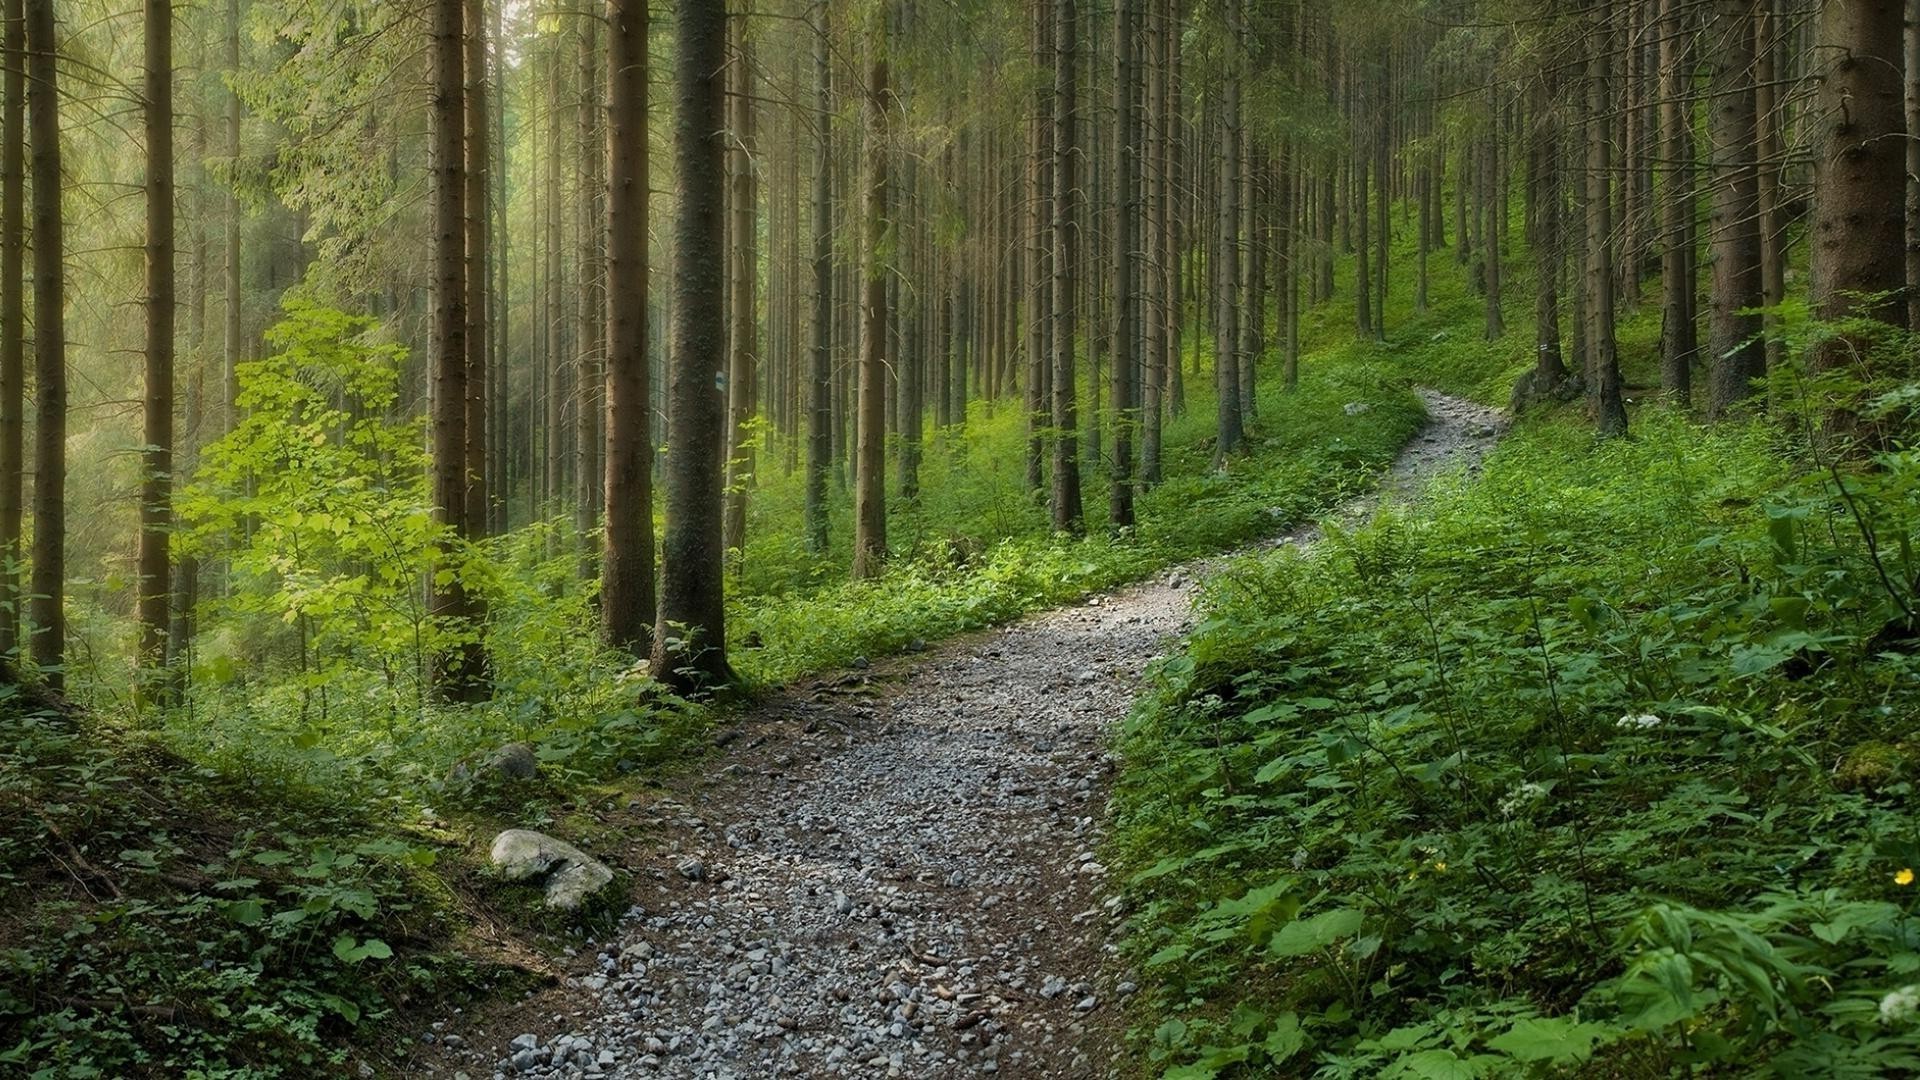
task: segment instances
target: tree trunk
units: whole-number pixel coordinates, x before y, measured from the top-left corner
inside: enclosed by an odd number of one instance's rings
[[[3,9],[5,44],[4,102],[0,106],[0,671],[17,672],[21,607],[19,568],[23,560],[25,324],[24,298],[25,210],[25,140],[26,56],[23,0],[5,0]]]
[[[35,381],[34,526],[29,608],[30,654],[49,688],[58,691],[64,687],[64,570],[67,397],[61,147],[54,0],[28,0],[25,9],[25,38],[27,50],[27,118],[32,158]]]
[[[1662,266],[1663,316],[1661,346],[1662,386],[1671,399],[1682,408],[1690,404],[1693,366],[1698,348],[1692,222],[1695,204],[1691,107],[1683,98],[1690,91],[1692,51],[1686,35],[1690,19],[1681,0],[1662,0],[1660,117],[1662,154],[1667,165],[1661,193],[1663,245]]]
[[[757,405],[756,397],[758,354],[757,319],[757,197],[755,177],[758,150],[754,144],[752,62],[747,10],[744,6],[731,17],[733,94],[729,97],[732,137],[729,149],[731,191],[730,272],[730,352],[727,382],[729,414],[727,472],[723,541],[727,550],[744,553],[748,489],[753,482],[756,461],[751,428]]]
[[[1712,97],[1708,128],[1714,188],[1711,225],[1712,281],[1708,342],[1710,368],[1708,413],[1711,418],[1723,418],[1754,393],[1751,382],[1765,374],[1765,354],[1759,316],[1745,313],[1763,304],[1756,147],[1757,132],[1753,80],[1754,47],[1753,17],[1756,0],[1715,0],[1713,29],[1709,40],[1712,69]]]
[[[463,536],[486,537],[489,524],[487,407],[488,403],[489,281],[488,268],[490,232],[491,119],[487,96],[487,61],[488,45],[486,0],[466,0],[464,58],[465,100],[464,118],[465,130],[464,221],[466,309],[465,313],[464,504]]]
[[[725,365],[724,241],[726,125],[725,102],[727,15],[723,5],[709,0],[676,0],[674,148],[679,200],[674,229],[673,347],[670,352],[669,425],[665,527],[659,616],[650,664],[655,679],[684,694],[723,685],[733,679],[726,655],[723,552],[721,530],[725,396],[713,377]]]
[[[1077,331],[1074,306],[1077,268],[1079,187],[1077,178],[1076,111],[1076,0],[1053,0],[1053,128],[1052,327],[1052,466],[1051,525],[1056,532],[1078,534],[1084,525],[1077,447],[1076,358]]]
[[[160,673],[166,661],[170,598],[169,540],[172,520],[175,291],[173,262],[175,250],[172,73],[172,0],[146,0],[143,86],[146,153],[146,351],[140,530],[137,552],[139,641],[135,686],[136,702],[165,696]]]
[[[603,635],[608,645],[640,657],[648,654],[655,609],[650,362],[648,350],[648,232],[650,179],[648,97],[648,14],[646,0],[607,0],[607,88],[609,109],[606,137],[608,187],[607,210],[607,308],[605,522],[600,595]]]
[[[451,701],[474,701],[485,696],[487,680],[477,607],[464,586],[460,541],[467,539],[466,420],[467,406],[467,313],[465,211],[463,0],[434,0],[432,26],[431,187],[432,239],[433,479],[435,520],[448,528],[455,550],[440,552],[440,559],[452,561],[443,583],[436,571],[430,609],[450,639],[436,662],[435,679],[439,691]]]
[[[1829,0],[1820,8],[1819,37],[1822,55],[1831,58],[1820,84],[1814,160],[1814,207],[1810,233],[1814,312],[1821,320],[1875,320],[1899,327],[1905,318],[1897,297],[1905,282],[1905,237],[1901,203],[1889,197],[1905,180],[1901,5],[1893,0]],[[1819,343],[1812,358],[1815,373],[1844,372],[1865,384],[1888,373],[1899,352],[1891,343],[1853,329]],[[1862,454],[1879,448],[1886,438],[1844,401],[1831,406],[1824,421],[1825,435],[1836,448]]]
[[[1140,255],[1141,208],[1138,201],[1141,145],[1137,89],[1139,70],[1138,0],[1118,0],[1113,17],[1114,60],[1112,94],[1114,121],[1112,192],[1113,219],[1112,272],[1112,328],[1113,352],[1110,377],[1110,403],[1113,432],[1109,520],[1115,529],[1131,527],[1134,522],[1134,461],[1133,436],[1139,414],[1134,401],[1134,374],[1144,355],[1136,326]]]
[[[884,450],[887,367],[887,268],[882,256],[888,230],[888,62],[886,57],[885,10],[873,16],[878,21],[869,44],[872,53],[865,106],[866,168],[862,325],[855,481],[855,547],[851,572],[856,580],[879,576],[887,553]]]
[[[1610,125],[1606,119],[1610,108],[1612,48],[1611,15],[1613,0],[1599,0],[1588,63],[1588,164],[1586,186],[1588,332],[1590,336],[1587,383],[1596,429],[1602,437],[1624,436],[1627,428],[1615,332],[1613,198],[1611,189],[1613,164]]]
[[[833,266],[833,168],[830,4],[819,6],[815,54],[815,114],[816,156],[813,180],[813,338],[808,375],[808,437],[805,483],[805,524],[809,550],[818,555],[828,551],[827,475],[832,461],[832,351],[834,311]]]

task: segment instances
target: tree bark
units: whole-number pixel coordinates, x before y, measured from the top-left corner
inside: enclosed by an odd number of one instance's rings
[[[650,663],[655,679],[683,694],[717,687],[733,680],[726,654],[723,551],[721,529],[725,395],[715,376],[725,369],[724,239],[726,126],[725,109],[727,13],[715,0],[675,0],[674,153],[680,201],[674,227],[674,276],[666,510],[659,617]]]
[[[463,0],[435,0],[432,12],[432,98],[430,111],[432,256],[433,468],[435,522],[446,526],[455,543],[455,551],[441,551],[432,591],[431,610],[450,640],[436,659],[434,675],[438,691],[450,701],[474,701],[485,697],[487,680],[477,607],[468,593],[462,575],[460,541],[467,539],[466,418],[467,407],[467,319],[463,21]]]
[[[1751,382],[1765,374],[1765,354],[1759,316],[1745,313],[1763,303],[1756,148],[1757,132],[1753,79],[1754,48],[1753,17],[1756,0],[1714,0],[1711,42],[1711,103],[1708,130],[1714,190],[1711,224],[1712,280],[1708,334],[1709,380],[1708,414],[1712,418],[1724,418],[1754,393]]]
[[[814,59],[816,154],[813,182],[813,337],[808,374],[808,437],[805,483],[805,524],[809,550],[818,555],[828,551],[827,475],[832,462],[832,351],[834,312],[833,263],[833,174],[831,44],[830,3],[819,5]]]
[[[603,635],[608,645],[638,657],[647,656],[656,609],[652,483],[651,378],[649,355],[648,231],[650,182],[648,92],[648,12],[646,0],[608,0],[606,10],[608,32],[607,83],[609,110],[605,145],[608,163],[606,316],[608,325],[605,499],[606,508],[600,594]]]
[[[1078,263],[1078,206],[1081,194],[1077,179],[1076,110],[1076,0],[1053,0],[1053,126],[1052,325],[1052,462],[1051,525],[1056,532],[1078,534],[1083,526],[1083,509],[1077,450],[1075,289]]]
[[[1615,331],[1613,199],[1611,187],[1613,166],[1611,134],[1607,120],[1612,82],[1611,27],[1613,0],[1599,0],[1588,64],[1588,161],[1586,198],[1588,330],[1590,336],[1587,383],[1596,429],[1602,437],[1625,436],[1627,429]]]
[[[26,244],[25,195],[25,147],[26,51],[23,0],[6,0],[0,14],[4,21],[5,45],[4,101],[0,106],[0,663],[7,672],[17,671],[21,615],[20,572],[23,556],[25,327],[24,258]]]
[[[1136,324],[1139,300],[1141,209],[1138,200],[1140,185],[1140,130],[1137,89],[1139,70],[1138,0],[1117,0],[1113,21],[1114,56],[1112,102],[1115,121],[1112,187],[1113,222],[1112,279],[1112,338],[1114,346],[1110,377],[1110,404],[1113,428],[1109,521],[1116,530],[1134,525],[1134,458],[1133,437],[1139,414],[1134,401],[1134,374],[1144,355]]]
[[[1662,153],[1666,165],[1661,194],[1663,244],[1662,267],[1663,316],[1661,346],[1662,387],[1673,402],[1684,408],[1691,403],[1693,365],[1698,348],[1692,220],[1696,198],[1694,190],[1692,111],[1686,95],[1690,92],[1692,53],[1688,38],[1690,16],[1686,13],[1685,0],[1662,0],[1660,118]]]
[[[27,118],[32,158],[35,423],[32,566],[29,603],[30,653],[48,687],[57,692],[64,687],[64,570],[67,403],[63,220],[58,71],[54,0],[26,0],[25,37],[27,52]]]
[[[727,383],[729,415],[727,471],[723,541],[727,550],[742,553],[746,542],[747,490],[752,483],[756,465],[751,426],[757,410],[756,391],[758,377],[757,292],[757,149],[754,139],[752,56],[745,5],[731,16],[733,94],[729,97],[732,137],[729,149],[731,193],[729,338],[730,350]]]
[[[887,373],[887,266],[883,257],[892,223],[889,219],[888,127],[887,104],[889,67],[886,52],[884,3],[868,42],[871,54],[865,107],[866,167],[864,201],[865,220],[860,371],[855,479],[855,537],[852,571],[855,580],[879,576],[887,553],[884,451]]]
[[[140,529],[137,554],[139,642],[135,686],[136,702],[164,699],[164,668],[171,593],[169,551],[172,520],[175,292],[173,263],[175,251],[172,72],[172,0],[145,0],[143,88],[146,154],[146,352]]]
[[[1822,53],[1828,60],[1819,88],[1814,160],[1814,202],[1811,232],[1811,269],[1814,313],[1822,320],[1876,320],[1897,327],[1905,320],[1898,293],[1905,283],[1905,226],[1900,203],[1890,197],[1905,181],[1902,51],[1903,12],[1897,0],[1830,0],[1821,7],[1818,33]],[[1811,364],[1816,373],[1845,372],[1865,385],[1890,371],[1898,350],[1870,334],[1851,328],[1818,344]],[[1836,448],[1859,454],[1880,448],[1887,435],[1858,415],[1852,400],[1830,406],[1824,422],[1825,436]]]

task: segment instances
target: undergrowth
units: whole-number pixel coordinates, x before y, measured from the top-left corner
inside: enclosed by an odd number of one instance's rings
[[[41,1078],[201,1077],[243,1080],[347,1074],[347,1034],[378,1029],[403,1004],[463,997],[512,974],[450,949],[462,923],[457,902],[431,870],[442,852],[432,838],[373,822],[314,791],[242,781],[177,757],[148,739],[117,732],[75,715],[35,707],[10,692],[0,704],[0,1073]]]
[[[1127,726],[1115,848],[1130,876],[1129,955],[1145,977],[1136,1035],[1154,1072],[1183,1079],[1266,1075],[1459,1077],[1553,1075],[1669,1076],[1695,1070],[1816,1077],[1910,1074],[1920,1069],[1920,923],[1912,918],[1920,838],[1910,811],[1920,759],[1920,630],[1912,611],[1920,512],[1920,454],[1890,453],[1868,471],[1829,470],[1776,425],[1704,430],[1671,413],[1642,411],[1632,440],[1599,444],[1573,419],[1525,423],[1487,463],[1479,483],[1456,478],[1427,502],[1328,537],[1310,556],[1288,551],[1240,559],[1208,588],[1205,621]]]

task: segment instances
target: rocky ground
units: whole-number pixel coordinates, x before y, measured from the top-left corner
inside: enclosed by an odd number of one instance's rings
[[[1118,1058],[1121,1004],[1133,989],[1111,960],[1117,908],[1100,855],[1106,793],[1116,765],[1105,736],[1127,710],[1141,674],[1190,624],[1193,583],[1204,564],[921,654],[798,689],[755,710],[702,777],[691,779],[641,823],[660,841],[617,936],[580,955],[567,982],[464,1038],[454,1023],[426,1035],[413,1074],[460,1078],[557,1077],[1104,1077]],[[1495,411],[1427,392],[1431,422],[1403,452],[1384,488],[1405,491],[1435,471],[1482,458],[1505,423]],[[1364,513],[1377,495],[1348,508]]]

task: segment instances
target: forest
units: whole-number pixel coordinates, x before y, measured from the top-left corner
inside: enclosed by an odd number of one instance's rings
[[[1920,1],[1757,0],[0,0],[0,1076],[75,1078],[520,1077],[1867,1077],[1920,1075],[1920,121]]]

